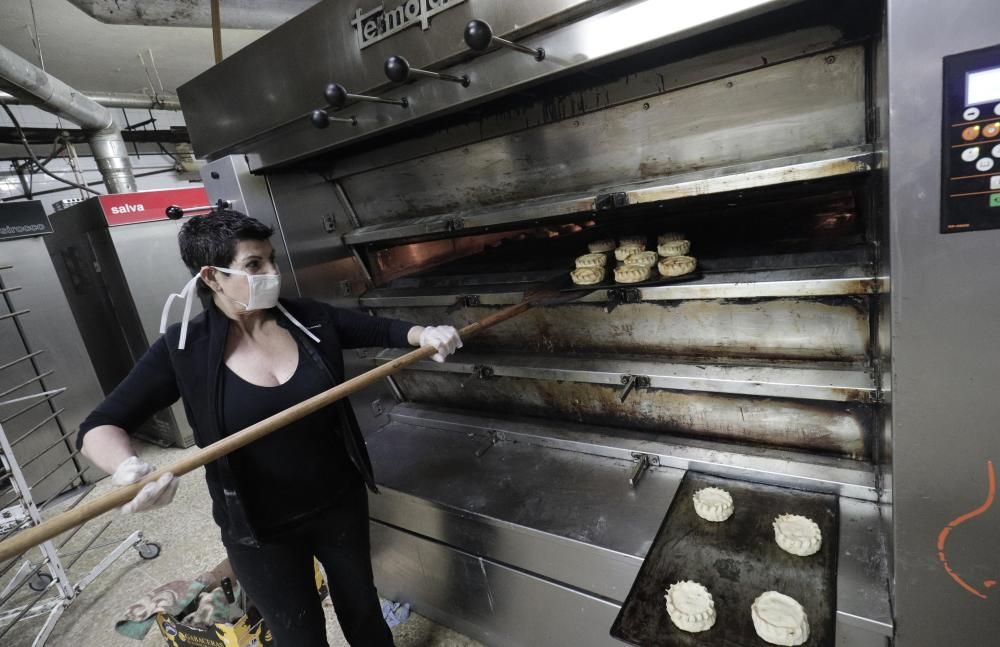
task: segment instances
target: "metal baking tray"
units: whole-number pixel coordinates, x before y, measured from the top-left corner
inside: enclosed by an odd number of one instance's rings
[[[837,497],[745,482],[687,472],[611,630],[611,636],[628,644],[644,647],[768,647],[755,633],[750,611],[753,601],[763,592],[773,590],[789,595],[803,605],[809,619],[810,635],[805,647],[833,647],[835,639],[836,580],[839,528],[839,509]],[[680,580],[693,580],[705,585],[714,597],[717,618],[713,627],[705,632],[689,633],[674,627],[666,611],[664,597],[667,586]],[[788,554],[775,544],[772,526],[773,518],[784,513],[805,515],[818,524],[824,537],[820,552],[807,558]],[[730,492],[734,500],[735,513],[725,523],[703,521],[694,511],[692,494],[703,487],[720,487]]]

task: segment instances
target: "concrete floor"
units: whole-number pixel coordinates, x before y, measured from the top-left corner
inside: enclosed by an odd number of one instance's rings
[[[146,561],[131,549],[82,592],[62,616],[47,643],[49,647],[77,647],[81,645],[108,647],[132,647],[138,645],[167,645],[155,625],[141,642],[123,637],[114,631],[114,620],[132,601],[149,590],[172,580],[191,578],[213,567],[226,556],[210,513],[210,500],[201,470],[184,477],[173,503],[165,508],[137,515],[108,514],[87,524],[67,545],[62,553],[69,554],[81,547],[109,520],[112,524],[102,533],[95,546],[114,540],[119,542],[136,530],[142,530],[146,538],[161,545],[163,550],[158,558]],[[483,647],[480,643],[412,613],[409,620],[393,630],[397,647]],[[28,647],[43,624],[44,616],[21,621],[1,642],[6,647]],[[195,450],[164,449],[143,443],[138,449],[141,456],[153,465],[168,464]],[[88,573],[115,546],[109,545],[83,554],[69,572],[74,583]],[[331,605],[326,599],[328,637],[331,647],[346,646]],[[4,609],[20,606],[36,595],[24,587],[15,598],[4,605]],[[111,488],[110,479],[104,479],[84,501],[92,499]],[[66,565],[73,559],[71,555],[63,560]],[[0,579],[0,591],[6,582]],[[32,551],[33,560],[39,553]]]

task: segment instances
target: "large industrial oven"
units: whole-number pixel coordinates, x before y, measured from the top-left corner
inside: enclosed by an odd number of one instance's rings
[[[278,244],[300,295],[417,323],[465,325],[519,301],[537,285],[567,273],[591,241],[679,232],[689,239],[701,273],[691,281],[639,287],[613,286],[582,293],[576,301],[532,310],[474,338],[444,364],[418,363],[355,400],[382,493],[371,498],[373,557],[379,591],[490,645],[614,645],[652,559],[681,557],[721,589],[738,588],[768,538],[712,562],[707,545],[662,552],[657,541],[683,518],[690,483],[717,480],[752,498],[773,495],[790,508],[819,500],[826,509],[828,553],[814,581],[828,599],[810,645],[981,645],[995,639],[998,517],[994,507],[998,352],[991,340],[999,296],[993,261],[1000,246],[1000,139],[1000,16],[990,2],[745,0],[680,3],[657,0],[403,0],[386,4],[323,2],[179,88],[185,115],[211,201],[239,199],[248,214],[279,225]],[[367,349],[345,353],[355,372],[393,360],[398,349]],[[642,644],[762,644],[694,638],[663,634]]]

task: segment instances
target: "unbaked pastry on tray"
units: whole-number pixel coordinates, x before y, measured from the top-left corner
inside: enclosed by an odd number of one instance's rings
[[[772,640],[809,647],[835,647],[836,575],[838,548],[839,505],[836,495],[818,494],[686,472],[611,630],[611,636],[629,644],[645,647],[715,647],[724,646],[767,647],[768,643],[759,637],[752,608],[756,601],[756,624],[767,621],[783,631],[767,631]],[[711,594],[714,622],[706,629],[683,621],[684,629],[671,619],[664,597],[672,585],[684,581],[697,583]],[[806,558],[788,553],[775,542],[772,524],[778,515],[800,515],[817,523],[824,540],[816,553]],[[710,488],[722,489],[733,498],[733,513],[721,523],[698,516],[693,500],[695,493]],[[773,600],[783,601],[786,596],[802,607],[802,623],[788,628],[768,614],[776,608]]]

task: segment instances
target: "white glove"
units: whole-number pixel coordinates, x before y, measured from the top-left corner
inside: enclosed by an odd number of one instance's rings
[[[429,326],[424,328],[419,339],[419,343],[421,347],[428,346],[433,346],[438,352],[431,358],[437,362],[444,362],[447,355],[453,354],[457,349],[462,347],[463,345],[457,330],[451,326]]]
[[[132,500],[121,508],[122,513],[131,513],[147,511],[167,505],[172,501],[177,489],[179,482],[172,473],[166,473],[154,482],[146,484]],[[131,485],[154,471],[154,467],[143,461],[136,456],[132,456],[121,462],[112,477],[112,483],[117,486]]]

